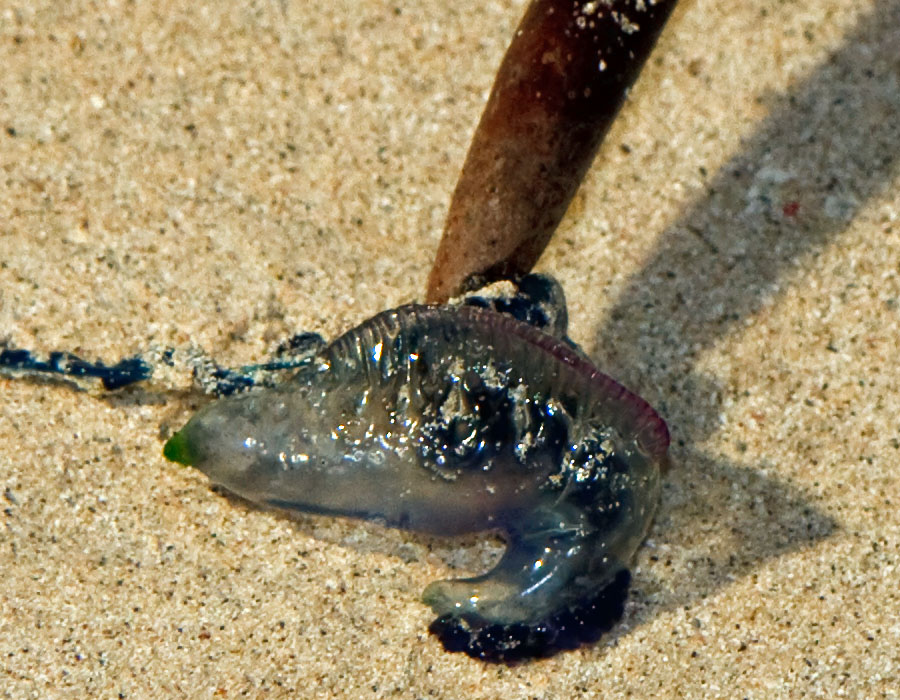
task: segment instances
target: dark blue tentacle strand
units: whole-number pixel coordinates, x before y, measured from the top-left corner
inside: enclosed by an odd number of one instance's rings
[[[101,361],[91,362],[66,351],[55,351],[42,355],[23,349],[5,347],[0,349],[0,374],[31,377],[57,377],[76,381],[84,379],[99,380],[104,390],[111,391],[121,389],[150,379],[159,365],[176,366],[176,351],[170,348],[157,352],[140,353],[109,365]],[[188,352],[189,358],[184,363],[193,376],[196,384],[205,392],[217,396],[225,396],[249,390],[257,386],[272,386],[282,379],[284,373],[306,366],[325,341],[316,333],[300,333],[279,345],[272,360],[262,363],[232,368],[223,367],[195,352]]]
[[[0,353],[0,371],[7,370],[17,373],[41,375],[54,375],[75,378],[92,378],[99,379],[106,390],[115,390],[151,378],[153,371],[153,367],[139,355],[123,359],[111,366],[101,362],[89,362],[71,353],[55,351],[42,358],[29,351],[20,349],[2,349]]]

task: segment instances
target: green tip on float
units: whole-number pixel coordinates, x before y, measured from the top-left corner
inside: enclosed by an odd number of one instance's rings
[[[164,446],[163,453],[167,460],[187,466],[192,466],[195,456],[189,446],[188,441],[182,432],[177,432],[168,440]]]

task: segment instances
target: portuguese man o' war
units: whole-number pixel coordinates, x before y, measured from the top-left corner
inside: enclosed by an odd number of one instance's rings
[[[443,535],[496,531],[506,539],[508,549],[493,570],[473,578],[433,582],[422,597],[438,616],[429,627],[447,649],[490,661],[509,662],[546,655],[595,641],[621,617],[630,579],[628,564],[645,536],[659,500],[660,476],[668,445],[667,425],[646,402],[601,373],[565,336],[565,307],[555,319],[517,320],[515,304],[474,297],[457,306],[410,305],[381,313],[324,346],[286,382],[215,401],[198,412],[163,448],[166,458],[202,470],[213,483],[254,502],[287,510],[367,519],[416,532]]]
[[[166,378],[189,368],[197,387],[220,398],[197,413],[163,448],[167,459],[199,468],[215,483],[251,501],[288,510],[362,518],[409,530],[439,535],[494,531],[504,536],[508,549],[495,568],[480,577],[431,583],[422,596],[438,615],[429,628],[447,648],[485,660],[512,663],[593,642],[622,616],[630,578],[628,564],[648,529],[659,498],[660,477],[669,441],[665,423],[647,403],[601,373],[566,335],[567,317],[563,290],[553,278],[532,274],[520,279],[511,291],[507,282],[446,306],[411,305],[378,314],[328,345],[315,333],[301,333],[280,346],[270,362],[234,369],[222,368],[196,349],[157,349],[111,364],[90,362],[64,351],[42,356],[24,350],[0,346],[0,373],[62,379],[87,388],[92,380],[109,390]]]

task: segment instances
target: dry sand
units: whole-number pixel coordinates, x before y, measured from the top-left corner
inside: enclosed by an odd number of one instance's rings
[[[202,476],[163,461],[160,442],[198,401],[148,388],[105,397],[56,384],[0,380],[0,697],[645,698],[900,698],[900,360],[900,0],[683,0],[540,267],[560,277],[571,300],[572,334],[604,369],[652,401],[669,421],[675,439],[659,518],[636,563],[634,588],[624,621],[598,645],[514,668],[490,666],[443,650],[425,631],[431,616],[418,594],[433,578],[481,569],[498,552],[498,542],[431,540],[348,521],[281,517],[211,491]],[[330,336],[382,309],[421,297],[452,189],[495,69],[525,2],[336,2],[7,2],[0,7],[0,334],[12,345],[114,359],[156,344],[200,346],[230,365],[259,360],[277,340],[299,329]]]

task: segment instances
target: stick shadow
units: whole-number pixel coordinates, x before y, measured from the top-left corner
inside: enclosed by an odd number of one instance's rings
[[[772,98],[770,114],[736,155],[710,181],[705,196],[690,205],[675,223],[661,234],[655,253],[632,278],[595,335],[599,365],[631,387],[641,388],[674,428],[673,461],[655,537],[664,532],[671,547],[696,547],[707,564],[684,573],[677,589],[648,594],[652,606],[684,605],[753,570],[761,561],[812,545],[834,532],[836,521],[818,510],[801,490],[761,468],[728,463],[693,448],[717,430],[721,391],[716,381],[695,370],[698,357],[707,349],[776,298],[792,272],[803,267],[843,232],[867,201],[886,191],[900,170],[900,57],[900,0],[888,0],[862,17],[841,46],[805,78],[784,94]],[[731,540],[727,548],[707,548],[691,543],[699,529]],[[687,494],[682,504],[670,501],[672,492]],[[693,488],[701,480],[710,488]]]

